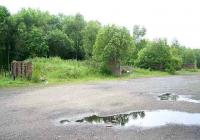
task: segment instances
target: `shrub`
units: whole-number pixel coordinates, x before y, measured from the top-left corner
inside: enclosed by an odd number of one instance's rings
[[[165,70],[170,65],[171,57],[172,57],[168,46],[166,41],[164,40],[159,40],[157,41],[151,42],[147,47],[143,49],[139,52],[138,57],[135,63],[138,67],[143,68],[155,70]]]

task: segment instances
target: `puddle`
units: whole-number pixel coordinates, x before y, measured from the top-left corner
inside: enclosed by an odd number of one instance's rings
[[[82,118],[73,122],[80,123],[86,123],[95,124],[104,124],[109,127],[116,126],[121,126],[128,127],[132,126],[149,128],[163,126],[169,124],[189,125],[193,125],[200,126],[200,113],[191,113],[175,111],[167,110],[158,110],[154,111],[141,111],[133,112],[125,114],[118,114],[110,116],[100,116],[94,115]],[[67,119],[67,123],[69,122]]]
[[[169,93],[164,93],[166,94],[163,94],[159,96],[158,95],[159,100],[163,100],[174,101],[182,101],[196,103],[200,103],[200,101],[198,100],[192,99],[192,96],[188,95],[177,95]]]
[[[198,100],[192,99],[191,96],[187,95],[189,96],[184,95],[186,96],[183,95],[180,95],[178,99],[178,101],[184,101],[194,103],[200,103],[200,101]]]
[[[176,101],[178,97],[178,96],[170,93],[167,93],[163,94],[157,97],[161,100],[163,100]]]
[[[66,124],[70,122],[69,120],[61,120],[60,123],[62,124]]]

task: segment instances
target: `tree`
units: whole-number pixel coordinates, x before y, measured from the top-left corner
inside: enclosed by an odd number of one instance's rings
[[[83,31],[83,46],[85,53],[85,55],[87,59],[92,57],[93,47],[95,43],[97,34],[100,28],[101,28],[101,24],[97,21],[89,21],[86,26],[84,30]]]
[[[7,8],[3,6],[0,6],[0,64],[4,64],[9,63],[9,49],[10,51],[9,43],[10,39],[9,38],[9,34],[10,36],[9,32],[10,28],[9,30],[9,20],[10,14]]]
[[[172,59],[172,55],[171,55],[169,47],[166,40],[159,39],[159,40],[154,41],[148,44],[148,46],[140,51],[138,55],[138,59],[136,61],[136,65],[142,68],[150,69],[155,70],[167,70],[165,69],[169,68],[171,59]]]
[[[182,68],[183,62],[183,53],[185,49],[178,41],[179,40],[174,39],[176,40],[173,40],[171,44],[170,49],[172,56],[172,62],[171,64],[174,69],[175,67],[175,70],[180,70]]]
[[[196,59],[197,67],[200,68],[200,49],[195,49],[194,51]]]
[[[30,32],[26,33],[26,34],[25,38],[24,36],[25,42],[24,46],[25,52],[27,52],[29,57],[43,57],[47,56],[48,48],[47,44],[46,43],[46,39],[44,35],[42,30],[38,28],[34,27],[33,27]]]
[[[44,12],[39,10],[31,9],[32,8],[24,9],[24,8],[21,10],[15,15],[14,16],[16,22],[16,26],[17,25],[21,23],[24,23],[26,27],[27,30],[31,29],[33,26],[36,27],[43,29],[45,31],[47,31],[48,27],[48,26],[51,22],[52,20],[52,16],[50,16],[48,12]]]
[[[123,61],[127,56],[129,54],[128,52],[133,46],[133,41],[128,31],[125,27],[118,27],[114,25],[110,25],[106,26],[99,31],[97,37],[94,47],[93,54],[93,59],[94,59],[96,63],[98,63],[102,71],[111,71],[115,74],[117,74],[115,70],[114,69],[119,67],[123,62]]]
[[[136,41],[137,42],[138,42],[145,36],[146,32],[146,28],[144,27],[139,26],[141,25],[135,25],[133,28],[133,36]]]
[[[132,59],[136,60],[138,56],[137,54],[140,53],[138,52],[147,46],[148,42],[145,38],[144,40],[144,37],[146,33],[146,28],[144,27],[139,26],[141,25],[135,25],[133,28],[133,39],[135,43],[136,48],[135,53],[135,58]]]
[[[74,51],[73,46],[73,42],[65,33],[58,29],[56,29],[54,30],[49,32],[47,36],[47,40],[49,48],[49,56],[60,56],[62,58],[67,59],[72,58],[71,53]]]
[[[64,21],[63,22],[63,29],[66,34],[72,39],[74,43],[75,53],[74,58],[78,59],[82,59],[84,58],[83,41],[83,37],[82,32],[85,27],[86,23],[83,16],[81,14],[77,14],[74,16],[65,17]]]
[[[28,8],[29,9],[24,9],[20,10],[17,14],[13,15],[11,19],[12,20],[13,36],[13,54],[14,59],[19,60],[23,60],[30,57],[39,56],[47,56],[47,52],[48,48],[46,40],[46,34],[49,28],[50,22],[52,19],[48,12],[43,12],[39,10]]]
[[[196,59],[194,51],[191,49],[185,49],[183,53],[183,64],[185,67],[189,67],[194,68],[196,65]]]

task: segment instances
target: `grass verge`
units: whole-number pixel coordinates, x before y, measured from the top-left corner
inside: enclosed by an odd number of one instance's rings
[[[120,77],[117,77],[100,73],[97,69],[93,68],[87,61],[65,60],[60,59],[60,58],[55,57],[53,58],[37,58],[31,59],[31,60],[33,64],[33,73],[32,80],[28,80],[20,78],[17,78],[14,82],[11,77],[8,77],[0,76],[0,88],[7,87],[20,87],[34,85],[50,84],[69,83],[79,83],[89,81],[110,80],[128,79],[132,78],[136,78],[155,77],[167,76],[172,75],[167,72],[156,71],[152,71],[144,69],[136,68],[132,70],[129,74],[125,74]],[[182,70],[175,73],[177,75],[188,75],[200,73],[199,69],[195,71],[187,70]]]

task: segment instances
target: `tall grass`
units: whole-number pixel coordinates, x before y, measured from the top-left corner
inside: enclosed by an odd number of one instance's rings
[[[79,80],[84,80],[98,78],[100,78],[107,77],[99,72],[98,70],[94,68],[85,61],[69,60],[63,60],[57,57],[52,57],[54,58],[37,58],[31,59],[31,60],[33,64],[33,75],[32,79],[34,82],[47,81],[51,83],[57,82],[61,82]]]
[[[36,58],[30,59],[27,61],[32,61],[33,67],[33,73],[32,78],[31,80],[27,80],[22,78],[17,78],[14,82],[12,78],[13,77],[8,77],[0,76],[0,87],[21,86],[25,86],[34,84],[39,83],[59,83],[74,82],[78,82],[99,80],[120,79],[128,79],[132,78],[149,77],[167,76],[172,74],[166,73],[168,72],[155,71],[151,71],[147,69],[134,68],[130,73],[122,75],[122,76],[118,78],[111,75],[102,74],[98,69],[98,67],[92,67],[95,65],[92,65],[90,61],[85,61],[67,60],[63,60],[57,57],[52,57],[54,58]],[[186,70],[181,70],[183,71],[176,72],[176,74],[180,75],[184,75],[191,74],[193,73]]]

